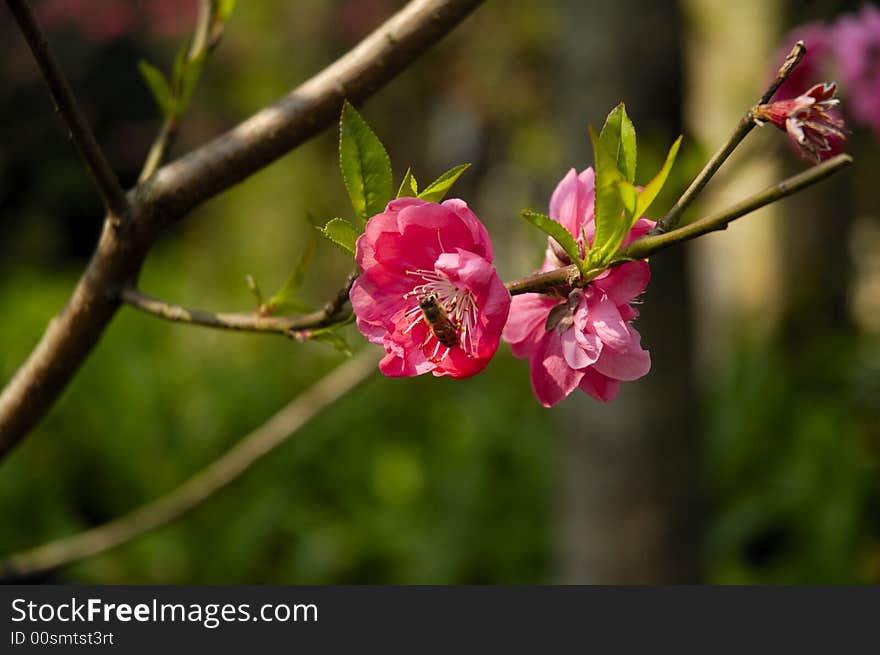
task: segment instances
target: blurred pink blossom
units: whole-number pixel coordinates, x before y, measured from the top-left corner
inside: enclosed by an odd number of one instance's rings
[[[650,354],[641,348],[640,335],[630,323],[640,314],[631,304],[646,288],[650,275],[647,261],[626,263],[605,271],[582,289],[572,289],[564,298],[537,294],[524,294],[513,298],[509,320],[503,335],[517,357],[529,359],[532,388],[538,400],[546,407],[553,406],[577,388],[600,401],[607,402],[617,397],[621,381],[635,380],[645,375],[650,369]],[[578,241],[583,249],[592,241],[595,233],[594,212],[595,189],[593,168],[588,168],[579,175],[572,169],[555,189],[550,204],[550,216],[562,224]],[[648,232],[655,223],[643,218],[637,221],[622,245],[627,245]],[[567,263],[551,245],[541,270],[548,270]]]
[[[841,16],[831,27],[831,45],[836,61],[836,66],[848,97],[847,108],[855,120],[868,126],[873,130],[876,137],[880,139],[880,9],[869,4],[862,7],[861,12]]]
[[[95,1],[91,0],[45,0],[36,6],[39,18],[47,30],[76,29],[88,40],[96,42],[106,42],[128,34],[145,31],[152,36],[160,38],[178,38],[191,32],[194,26],[197,5],[195,0],[144,0],[135,3],[118,0]]]
[[[359,330],[369,341],[384,346],[387,354],[380,363],[380,370],[388,377],[405,377],[432,372],[435,376],[468,377],[481,371],[496,352],[510,306],[510,295],[494,269],[492,247],[485,227],[462,200],[452,199],[439,204],[412,198],[400,198],[389,203],[386,211],[371,218],[357,243],[356,259],[363,271],[352,287],[350,297]],[[443,318],[446,333],[442,335],[433,327],[422,305],[429,298]]]
[[[802,40],[806,47],[806,52],[802,60],[776,92],[773,99],[778,100],[794,98],[801,94],[803,90],[812,86],[819,80],[828,78],[831,72],[831,67],[829,59],[832,36],[827,25],[821,22],[812,22],[797,27],[790,31],[783,40],[782,45],[771,60],[775,66],[780,65],[798,40]],[[777,72],[774,67],[773,76]]]

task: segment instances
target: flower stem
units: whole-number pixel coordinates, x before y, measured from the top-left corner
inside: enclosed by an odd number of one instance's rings
[[[712,177],[735,149],[755,126],[752,117],[752,108],[741,119],[727,140],[710,159],[691,184],[665,216],[659,220],[651,234],[656,235],[670,232],[678,226],[682,215],[700,193]],[[800,62],[806,53],[806,47],[803,41],[797,41],[779,69],[773,83],[769,87],[755,105],[766,104]]]

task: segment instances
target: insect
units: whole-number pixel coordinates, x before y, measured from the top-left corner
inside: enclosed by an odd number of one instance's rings
[[[433,334],[441,344],[449,348],[455,347],[459,343],[457,329],[456,325],[450,320],[444,307],[438,301],[437,295],[432,293],[426,296],[419,301],[419,306]]]

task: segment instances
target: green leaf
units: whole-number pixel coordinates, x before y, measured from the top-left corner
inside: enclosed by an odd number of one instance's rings
[[[527,221],[544,232],[561,246],[573,263],[577,264],[579,269],[585,273],[584,263],[581,257],[579,247],[575,239],[567,229],[558,222],[546,215],[528,210],[524,210],[521,215]]]
[[[217,20],[221,22],[226,22],[234,10],[236,5],[236,0],[215,0],[215,15]]]
[[[251,274],[246,274],[245,278],[246,284],[251,293],[255,296],[258,308],[263,306],[263,298],[262,293],[259,286],[256,282],[254,278]]]
[[[345,100],[340,123],[340,167],[345,185],[356,215],[365,220],[371,216],[382,212],[392,196],[392,173],[390,160],[384,146],[353,106]]]
[[[649,208],[666,183],[669,174],[677,156],[682,140],[682,136],[679,136],[670,148],[667,155],[664,163],[660,170],[655,176],[644,188],[639,194],[636,208],[634,214],[636,219],[642,216]]]
[[[180,81],[179,110],[182,113],[187,108],[203,69],[204,63],[206,58],[207,52],[203,52],[193,60],[187,62],[183,69],[182,76]]]
[[[305,273],[311,261],[315,248],[315,239],[310,239],[306,249],[294,265],[290,273],[282,286],[267,302],[262,308],[269,314],[274,314],[286,311],[296,313],[301,313],[311,311],[311,307],[295,299],[294,296],[302,286],[304,279]]]
[[[599,140],[608,152],[614,156],[616,167],[620,170],[627,181],[631,183],[635,180],[637,157],[637,148],[635,128],[625,111],[625,104],[621,103],[610,112],[600,133]]]
[[[343,336],[334,332],[325,332],[310,336],[309,340],[324,343],[329,345],[338,351],[350,357],[353,353],[352,348]]]
[[[311,305],[298,300],[294,298],[286,298],[284,299],[275,301],[271,300],[266,304],[265,308],[268,314],[273,315],[303,314],[312,312],[315,308]]]
[[[603,265],[609,254],[613,254],[618,248],[628,230],[627,219],[623,216],[624,204],[620,186],[627,181],[622,172],[618,169],[615,155],[610,153],[597,136],[594,129],[590,126],[589,131],[594,150],[595,170],[595,220],[596,230],[593,245],[588,258],[592,265]]]
[[[357,238],[361,235],[361,231],[348,221],[341,218],[334,218],[323,226],[316,226],[319,231],[322,235],[349,255],[354,256],[356,249],[355,247]]]
[[[184,44],[177,50],[172,67],[171,86],[174,94],[177,99],[181,96],[183,85],[183,79],[187,63],[188,49],[188,45]]]
[[[328,326],[308,331],[308,339],[314,341],[325,343],[350,356],[353,354],[352,350],[346,339],[338,333],[341,328],[354,322],[356,317],[353,312],[343,320]]]
[[[416,180],[412,173],[411,168],[408,168],[397,192],[396,198],[405,197],[418,197],[418,185]]]
[[[441,175],[417,196],[421,199],[433,202],[440,202],[446,195],[453,185],[458,179],[472,164],[466,163],[454,167]]]
[[[168,119],[176,115],[176,102],[172,93],[171,88],[163,73],[148,61],[141,59],[138,64],[140,72],[164,118]]]

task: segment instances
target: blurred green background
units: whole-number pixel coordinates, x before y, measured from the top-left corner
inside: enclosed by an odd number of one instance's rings
[[[547,582],[880,583],[880,208],[875,191],[880,161],[872,133],[855,126],[850,149],[857,163],[842,175],[702,243],[657,255],[638,326],[654,360],[649,377],[626,385],[617,401],[605,407],[578,393],[549,411],[532,398],[526,364],[503,347],[486,371],[468,380],[371,378],[224,491],[181,520],[116,549],[32,581],[108,583],[542,583]],[[639,131],[641,178],[657,167],[674,136],[684,131],[686,145],[669,188],[680,190],[767,83],[783,34],[794,25],[859,9],[856,2],[699,2],[490,0],[457,30],[362,107],[390,152],[398,181],[409,164],[424,181],[465,160],[475,164],[454,189],[489,226],[503,279],[532,271],[541,260],[542,237],[517,218],[521,208],[544,209],[556,182],[570,169],[591,164],[586,130],[623,99]],[[174,488],[344,358],[327,346],[174,325],[123,308],[78,376],[46,419],[0,469],[0,556],[111,520]],[[66,298],[98,238],[102,210],[7,11],[3,10],[0,179],[0,382],[10,378]],[[243,279],[250,273],[271,294],[311,237],[306,215],[328,218],[349,213],[332,129],[205,205],[160,240],[142,273],[141,288],[172,302],[218,310],[248,310],[255,303]],[[211,55],[182,128],[175,155],[204,142],[275,99],[344,52],[402,4],[391,0],[240,1],[219,48]],[[136,67],[142,57],[166,70],[192,26],[194,2],[44,2],[37,4],[60,58],[124,184],[133,184],[160,120]],[[803,167],[768,128],[753,135],[695,212],[721,206]],[[303,296],[316,304],[331,296],[351,265],[332,245],[320,244]],[[668,192],[655,206],[661,214],[675,198]],[[349,327],[345,335],[359,349],[364,341]]]

